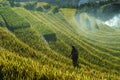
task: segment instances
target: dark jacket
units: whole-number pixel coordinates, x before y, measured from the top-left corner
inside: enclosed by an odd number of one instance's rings
[[[78,59],[78,53],[77,49],[73,46],[72,47],[71,56],[73,57],[71,57],[73,61],[77,61]]]

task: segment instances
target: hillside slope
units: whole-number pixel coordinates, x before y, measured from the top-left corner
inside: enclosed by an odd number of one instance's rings
[[[25,9],[24,7],[6,7],[2,6],[1,8],[0,6],[0,27],[0,76],[1,74],[0,79],[6,80],[7,79],[38,80],[91,80],[89,79],[96,80],[106,80],[104,79],[119,80],[120,78],[120,34],[119,29],[113,28],[107,25],[102,21],[94,16],[90,15],[86,12],[76,13],[77,9],[63,8],[61,8],[56,12],[53,11],[56,6],[51,6],[50,9],[44,11],[32,10]],[[69,56],[71,52],[71,45],[75,45],[79,53],[79,67],[75,69],[72,65],[72,62]],[[45,6],[39,5],[43,7]]]

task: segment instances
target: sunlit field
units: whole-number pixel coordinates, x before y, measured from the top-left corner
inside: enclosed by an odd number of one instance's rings
[[[38,1],[32,1],[27,0],[25,1],[19,0],[15,1],[9,0],[0,0],[0,80],[120,80],[120,11],[119,9],[120,5],[120,1],[112,1],[88,2],[88,3],[77,0],[71,2],[67,0],[62,4],[62,2],[58,0],[54,1],[50,0],[45,0],[47,1],[42,0],[42,2]],[[72,49],[73,44],[78,51],[78,67],[73,66],[71,57],[70,57]]]

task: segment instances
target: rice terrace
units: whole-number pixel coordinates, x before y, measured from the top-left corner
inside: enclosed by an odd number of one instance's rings
[[[0,0],[0,80],[120,80],[120,0]]]

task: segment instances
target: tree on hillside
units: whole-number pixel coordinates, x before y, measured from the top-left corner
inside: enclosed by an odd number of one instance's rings
[[[34,3],[27,3],[24,7],[29,10],[34,10],[36,8],[37,2],[32,2]]]
[[[55,7],[57,8],[54,8],[52,12],[54,13],[54,14],[59,12],[59,7]]]
[[[15,0],[10,0],[9,2],[12,7],[14,7],[14,4]]]

